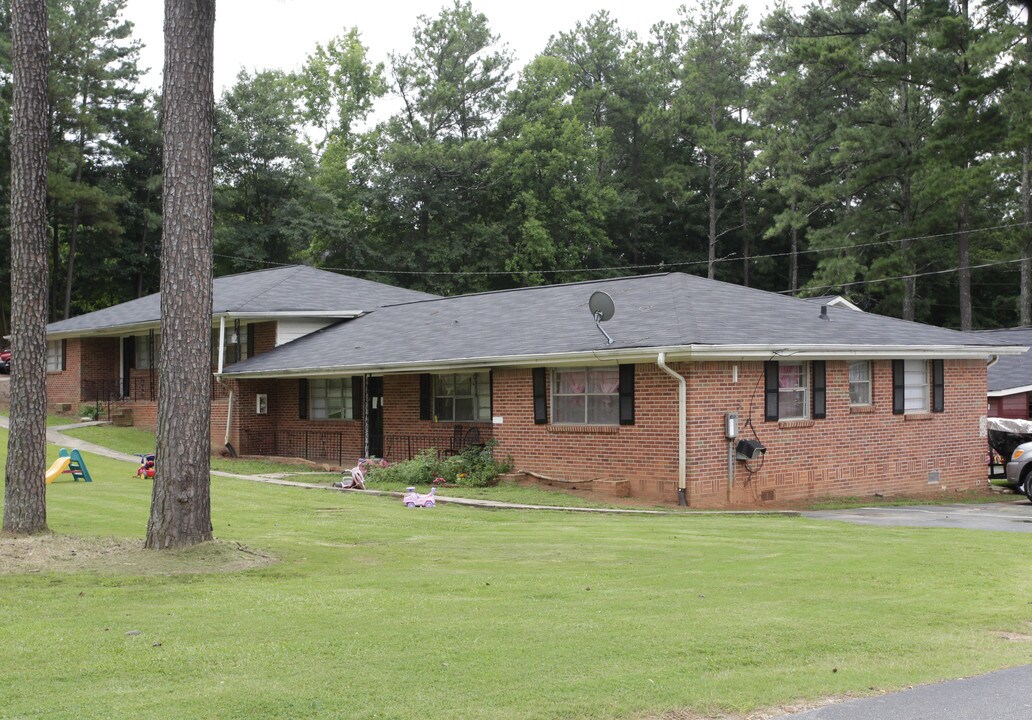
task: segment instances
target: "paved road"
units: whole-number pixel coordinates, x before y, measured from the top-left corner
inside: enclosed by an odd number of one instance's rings
[[[855,700],[802,713],[783,716],[783,719],[810,720],[1029,720],[1032,716],[1032,666],[1023,666],[972,678],[919,687],[879,697]]]
[[[802,513],[805,517],[827,520],[835,520],[867,525],[888,526],[933,527],[1020,532],[1032,532],[1032,506],[1027,499],[1015,497],[1013,501],[988,503],[974,505],[968,504],[864,508],[806,512]]]

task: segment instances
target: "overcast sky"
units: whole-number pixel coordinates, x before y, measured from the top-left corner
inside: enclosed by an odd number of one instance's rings
[[[258,70],[272,68],[297,70],[314,47],[357,26],[373,60],[386,62],[389,52],[405,52],[411,47],[412,31],[419,15],[435,16],[446,3],[441,0],[368,0],[361,2],[338,0],[218,0],[216,13],[215,70],[216,96],[231,85],[239,69]],[[651,26],[659,20],[675,20],[681,1],[669,0],[473,0],[474,9],[487,15],[492,29],[515,52],[517,69],[541,51],[551,35],[566,31],[598,10],[607,9],[623,28],[646,37]],[[151,69],[145,80],[152,89],[159,89],[163,52],[162,25],[164,3],[160,0],[127,0],[126,17],[136,25],[135,36],[145,44],[140,67]],[[754,22],[770,3],[766,0],[746,0]]]

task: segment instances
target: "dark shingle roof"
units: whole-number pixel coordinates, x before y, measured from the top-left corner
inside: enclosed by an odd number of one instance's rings
[[[828,308],[829,321],[820,319],[820,310],[812,302],[679,273],[673,273],[530,288],[447,298],[383,307],[364,317],[335,325],[233,366],[227,374],[262,373],[292,373],[319,370],[460,363],[483,358],[506,358],[635,349],[744,345],[783,348],[825,346],[965,347],[994,345],[992,339],[837,307]],[[615,300],[616,315],[603,326],[616,342],[608,347],[591,318],[586,303],[595,290],[606,290]]]
[[[1014,388],[1032,386],[1032,351],[1020,355],[1006,356],[1001,356],[998,361],[988,368],[988,392],[1000,392]],[[1021,345],[1032,346],[1032,328],[1013,328],[987,331],[979,331],[973,334],[990,338],[997,342],[1013,345]]]
[[[302,317],[307,311],[320,313],[368,311],[384,305],[432,298],[436,296],[304,266],[291,266],[215,278],[213,286],[213,315],[238,312],[279,314],[292,312]],[[127,326],[158,322],[160,318],[160,293],[148,296],[76,317],[50,324],[47,333],[93,332]]]

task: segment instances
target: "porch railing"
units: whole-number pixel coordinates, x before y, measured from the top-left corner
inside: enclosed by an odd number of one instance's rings
[[[156,401],[158,392],[158,380],[155,373],[153,380],[149,375],[137,375],[124,380],[120,378],[86,379],[81,381],[80,396],[82,401],[88,403],[120,403],[132,401]],[[214,400],[228,397],[228,387],[217,382],[212,376],[211,398]]]
[[[480,444],[491,437],[477,427],[464,427],[458,424],[452,430],[426,434],[385,434],[384,439],[384,458],[393,462],[408,460],[431,448],[436,449],[440,457],[457,454],[471,446]]]
[[[342,431],[322,430],[257,430],[245,428],[242,431],[245,441],[244,445],[246,454],[279,456],[299,458],[315,462],[326,462],[349,467],[359,459],[363,452],[354,436]]]

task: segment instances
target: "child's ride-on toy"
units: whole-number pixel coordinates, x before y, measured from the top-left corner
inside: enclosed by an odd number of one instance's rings
[[[419,507],[432,508],[436,506],[435,495],[436,487],[432,487],[430,493],[422,495],[417,493],[414,487],[408,487],[402,501],[406,507]]]

